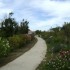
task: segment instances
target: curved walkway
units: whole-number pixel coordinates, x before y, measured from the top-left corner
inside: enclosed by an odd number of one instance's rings
[[[45,56],[47,47],[46,48],[46,43],[45,42],[42,38],[38,37],[35,37],[39,40],[38,41],[34,46],[33,48],[32,48],[27,52],[19,57],[13,61],[4,66],[0,68],[0,70],[35,70],[37,67],[41,62]]]

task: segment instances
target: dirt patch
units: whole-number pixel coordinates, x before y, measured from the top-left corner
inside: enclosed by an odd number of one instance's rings
[[[36,44],[37,40],[36,38],[28,44],[26,46],[19,49],[17,49],[12,52],[7,56],[1,59],[0,60],[0,67],[1,67],[12,61],[23,54],[29,50]]]

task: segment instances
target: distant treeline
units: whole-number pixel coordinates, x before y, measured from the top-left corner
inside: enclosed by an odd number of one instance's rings
[[[48,31],[44,31],[38,30],[37,29],[36,34],[40,35],[46,39],[47,41],[48,38],[52,38],[50,39],[55,38],[57,40],[55,42],[64,44],[68,44],[66,45],[70,44],[70,22],[65,22],[63,26],[62,27],[58,27],[52,28]],[[50,41],[49,40],[49,42],[50,42]],[[52,42],[52,41],[51,40],[51,42]]]

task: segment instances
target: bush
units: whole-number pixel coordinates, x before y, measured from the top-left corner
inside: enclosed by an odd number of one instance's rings
[[[4,56],[7,56],[10,50],[9,41],[5,40],[7,39],[1,39],[0,37],[0,58]]]
[[[70,70],[70,50],[68,51],[62,51],[58,54],[56,58],[53,59],[53,57],[51,60],[45,64],[46,69],[44,70]]]
[[[25,44],[30,42],[31,40],[31,35],[25,34],[24,35],[22,34],[19,36],[21,37],[24,42],[25,40]]]
[[[9,37],[9,41],[10,43],[11,49],[15,49],[15,48],[19,47],[20,43],[19,45],[21,39],[20,38],[20,37],[16,35],[17,36]]]
[[[14,35],[13,37],[9,37],[9,41],[10,43],[11,49],[19,48],[22,47],[31,41],[31,36],[30,35],[26,35],[20,34],[22,35]]]
[[[48,48],[46,58],[44,62],[41,62],[43,63],[39,66],[38,70],[70,70],[70,23],[66,23],[63,27],[59,27],[53,28],[51,30],[47,32],[42,32],[43,34],[42,33],[42,38],[45,39],[46,43],[50,46],[47,46],[47,50]]]
[[[62,48],[62,46],[60,44],[56,44],[53,48],[53,53],[58,53]]]

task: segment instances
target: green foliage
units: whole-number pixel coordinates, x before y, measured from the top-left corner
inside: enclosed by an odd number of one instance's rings
[[[18,48],[22,47],[31,41],[31,36],[27,35],[22,35],[24,34],[20,35],[14,35],[13,37],[9,37],[9,40],[11,48],[12,49]]]
[[[1,37],[0,40],[0,58],[8,55],[10,52],[11,51],[15,50],[15,49],[23,47],[27,44],[31,42],[31,35],[23,34],[19,34],[21,35],[15,35],[11,37],[10,38],[9,36],[7,41],[4,37],[3,40]]]
[[[58,53],[60,50],[61,52],[62,46],[58,44],[56,45],[54,45],[53,49],[53,53]]]
[[[64,27],[60,27],[52,28],[51,30],[47,32],[43,32],[39,33],[43,36],[41,37],[44,38],[48,46],[47,47],[47,53],[45,61],[43,61],[43,62],[39,67],[37,70],[70,70],[70,23],[66,22],[63,26]],[[50,59],[49,57],[50,55]]]
[[[8,55],[8,54],[10,50],[9,41],[5,39],[0,38],[0,58]]]
[[[5,17],[0,23],[1,26],[0,26],[0,37],[3,37],[0,39],[0,58],[3,57],[7,55],[10,53],[10,51],[15,50],[15,49],[25,46],[27,44],[30,43],[34,39],[34,34],[28,35],[28,31],[30,30],[28,29],[29,27],[28,25],[30,23],[27,20],[25,21],[24,19],[20,24],[14,18],[12,18],[13,13],[12,12],[10,13],[9,14],[8,17]],[[6,40],[6,39],[8,39]],[[8,41],[7,41],[8,40]],[[10,46],[9,46],[10,45]]]
[[[52,59],[45,64],[45,69],[42,70],[70,70],[70,51],[60,51],[60,53],[53,59],[54,58],[50,58]]]
[[[15,30],[17,25],[16,20],[15,22],[14,18],[8,17],[9,18],[5,18],[1,23],[1,29],[2,35],[0,36],[4,37],[8,37],[13,36]]]
[[[20,23],[17,23],[17,22],[14,18],[10,17],[14,14],[13,13],[9,13],[9,16],[5,18],[2,22],[0,22],[1,25],[0,30],[0,36],[2,37],[6,37],[4,38],[10,37],[16,34],[16,35],[19,34],[27,34],[29,29],[27,28],[29,28],[28,25],[29,22],[24,20],[19,24],[21,25],[17,25]]]
[[[53,28],[48,32],[41,32],[42,37],[45,39],[47,43],[52,45],[54,52],[57,50],[59,52],[58,50],[64,49],[68,50],[66,49],[70,49],[70,23],[66,23],[62,26],[64,27],[59,27]]]
[[[14,37],[9,37],[9,40],[11,48],[12,49],[19,47],[20,39],[20,37],[18,36],[12,36]]]
[[[29,22],[28,21],[24,21],[24,18],[20,25],[20,33],[23,34],[27,34],[28,32],[28,24]]]

